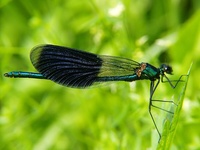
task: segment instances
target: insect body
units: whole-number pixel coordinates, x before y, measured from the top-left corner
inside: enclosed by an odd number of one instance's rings
[[[153,101],[159,101],[157,100],[153,100],[152,98],[155,91],[160,82],[168,82],[172,88],[176,87],[182,76],[176,81],[175,85],[173,85],[166,75],[167,74],[171,75],[173,70],[170,66],[166,64],[162,64],[159,68],[157,68],[150,64],[144,62],[140,63],[126,58],[116,57],[112,56],[98,55],[74,49],[65,47],[53,45],[42,45],[36,47],[32,49],[30,56],[31,62],[38,72],[39,73],[16,71],[10,72],[3,74],[7,77],[22,78],[27,78],[48,79],[53,81],[57,83],[68,87],[79,88],[86,88],[96,83],[102,82],[117,81],[127,81],[129,82],[139,80],[150,80],[150,96],[149,111],[155,126],[161,138],[161,135],[157,127],[151,112],[151,107],[157,107],[152,104]],[[162,81],[164,77],[167,81]]]

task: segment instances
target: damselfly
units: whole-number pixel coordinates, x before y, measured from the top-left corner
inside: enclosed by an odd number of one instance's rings
[[[136,61],[125,58],[111,56],[99,55],[94,54],[77,50],[70,48],[53,45],[42,45],[36,47],[32,49],[30,56],[33,65],[39,73],[17,71],[9,72],[3,75],[7,77],[22,78],[27,78],[48,79],[53,81],[57,83],[68,87],[79,88],[86,88],[96,83],[102,82],[117,81],[125,81],[130,82],[138,80],[150,80],[150,93],[149,112],[160,138],[162,137],[155,122],[151,111],[151,107],[158,108],[157,106],[153,105],[153,101],[161,102],[163,100],[153,100],[153,96],[156,89],[160,82],[168,82],[172,88],[175,88],[180,81],[183,75],[177,80],[175,80],[176,84],[172,84],[173,81],[168,78],[166,74],[172,75],[172,67],[166,64],[162,64],[159,68],[157,68],[150,64],[144,62],[140,63],[136,62]],[[170,113],[172,112],[159,108],[161,109]],[[165,77],[166,81],[163,80]],[[167,102],[172,102],[171,100]]]

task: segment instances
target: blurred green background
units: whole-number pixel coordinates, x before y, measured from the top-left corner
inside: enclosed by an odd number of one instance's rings
[[[173,66],[174,76],[169,77],[176,80],[181,74],[185,74],[193,61],[193,65],[176,134],[171,149],[200,149],[200,86],[199,82],[200,68],[200,1],[196,0],[173,0],[169,1],[151,0],[112,0],[108,1],[86,0],[79,1],[67,0],[1,0],[0,3],[0,149],[10,150],[15,149],[25,150],[32,149],[38,150],[53,149],[63,150],[84,149],[107,150],[126,149],[155,149],[157,143],[158,137],[148,111],[149,87],[149,81],[144,81],[129,83],[123,82],[100,86],[88,89],[77,89],[67,88],[46,80],[24,79],[10,79],[3,76],[5,72],[17,70],[26,71],[35,71],[29,59],[29,55],[31,48],[37,45],[49,43],[66,46],[99,54],[105,54],[130,58],[140,62],[148,62],[159,67],[160,63],[166,62]],[[167,91],[160,85],[156,94],[158,97],[163,98],[167,95]],[[165,87],[170,90],[170,85]]]

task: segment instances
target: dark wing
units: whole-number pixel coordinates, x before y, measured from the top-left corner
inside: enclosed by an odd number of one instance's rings
[[[91,85],[96,82],[107,81],[106,78],[109,80],[110,77],[116,77],[111,80],[117,81],[119,76],[129,76],[134,74],[136,67],[139,67],[139,63],[132,60],[127,59],[118,57],[106,56],[98,55],[70,48],[52,45],[44,45],[33,48],[31,52],[30,57],[33,65],[44,77],[64,86],[80,88],[84,88]]]

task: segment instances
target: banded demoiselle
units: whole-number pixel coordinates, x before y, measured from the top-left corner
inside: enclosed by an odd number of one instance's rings
[[[173,70],[170,66],[166,64],[162,64],[159,68],[157,68],[150,64],[145,62],[139,63],[135,61],[126,58],[110,56],[103,55],[99,55],[70,48],[60,46],[52,45],[41,45],[33,48],[30,54],[30,58],[33,65],[39,73],[17,71],[9,72],[4,74],[5,77],[23,78],[27,78],[48,79],[65,86],[75,88],[86,88],[93,85],[95,83],[113,81],[125,81],[130,82],[138,80],[150,80],[150,93],[149,112],[160,138],[161,136],[151,111],[151,107],[159,108],[157,106],[153,105],[152,101],[163,101],[161,100],[153,100],[152,98],[155,91],[160,82],[168,82],[172,88],[175,88],[180,81],[183,75],[177,80],[175,84],[172,84],[173,81],[168,78],[166,74],[172,75]],[[170,113],[170,111],[164,110]],[[166,81],[163,80],[165,77]]]

